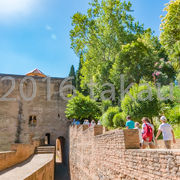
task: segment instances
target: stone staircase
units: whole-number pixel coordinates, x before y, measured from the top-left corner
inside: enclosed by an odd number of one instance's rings
[[[39,154],[51,154],[51,153],[55,154],[55,146],[40,146],[36,148],[36,152],[34,153]]]

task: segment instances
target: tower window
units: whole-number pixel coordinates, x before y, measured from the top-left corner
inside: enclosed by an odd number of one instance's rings
[[[37,122],[37,117],[35,116],[31,116],[33,115],[29,116],[29,126],[36,126]]]

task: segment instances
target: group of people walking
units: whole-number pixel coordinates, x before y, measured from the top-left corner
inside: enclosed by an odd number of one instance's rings
[[[96,122],[98,123],[96,124],[95,120],[92,120],[90,123],[89,120],[84,120],[83,125],[88,125],[90,127],[95,127],[93,126],[97,125],[101,125],[101,122],[100,121]]]
[[[100,121],[96,122],[98,123],[96,124],[95,120],[93,120],[89,122],[90,121],[86,119],[85,121],[84,119],[83,125],[88,125],[90,127],[94,127],[96,125],[101,125],[101,122]],[[81,124],[79,120],[75,120],[75,118],[72,123],[72,125],[80,125]]]
[[[140,123],[138,122],[134,122],[131,118],[130,116],[127,116],[126,128],[129,129],[138,129],[139,131],[139,135],[140,145],[143,150],[149,146],[151,148],[156,148],[157,140],[160,134],[162,133],[165,146],[167,149],[171,149],[171,142],[176,143],[175,136],[174,137],[174,132],[171,125],[167,123],[167,120],[165,116],[161,116],[160,120],[162,124],[159,126],[158,131],[156,137],[154,135],[154,127],[151,123],[151,122],[147,117],[143,117],[142,120],[142,128],[140,128]]]
[[[176,143],[175,137],[173,129],[171,125],[167,123],[167,120],[165,116],[161,116],[160,118],[161,124],[158,129],[158,131],[155,138],[154,131],[155,130],[153,125],[149,119],[150,118],[144,117],[142,119],[142,128],[140,127],[140,123],[138,122],[134,122],[131,118],[130,116],[127,116],[126,128],[129,129],[138,129],[139,131],[139,135],[140,147],[143,149],[147,148],[148,146],[153,149],[154,148],[156,148],[157,142],[157,140],[161,133],[162,133],[165,146],[167,149],[171,149],[171,144],[173,140],[173,143]],[[101,123],[99,120],[97,124],[96,123],[93,119],[90,123],[89,120],[84,120],[83,125],[88,125],[89,127],[93,127],[96,125],[101,125]],[[79,120],[75,120],[75,118],[72,123],[72,125],[79,125],[81,124]]]

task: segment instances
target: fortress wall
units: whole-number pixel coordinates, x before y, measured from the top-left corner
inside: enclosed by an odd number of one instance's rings
[[[0,152],[0,171],[4,170],[12,166],[22,162],[29,158],[30,156],[34,154],[35,148],[39,146],[40,145],[40,141],[36,140],[35,142],[34,140],[32,144],[15,144],[11,145],[11,151]]]
[[[128,179],[129,180],[152,180],[156,179],[165,180],[163,179],[175,180],[180,179],[180,149],[175,150],[149,149],[143,150],[139,148],[138,138],[139,138],[137,130],[117,130],[105,132],[104,134],[101,133],[103,128],[102,126],[97,126],[94,128],[88,128],[83,126],[78,126],[70,127],[70,171],[72,180],[120,180],[120,179],[124,180]]]
[[[56,140],[59,136],[63,136],[68,142],[68,129],[69,123],[66,118],[64,113],[67,101],[64,100],[59,94],[59,89],[60,85],[64,79],[60,78],[51,78],[50,88],[47,91],[47,82],[44,78],[34,77],[32,78],[35,80],[37,91],[35,96],[36,97],[29,101],[25,100],[20,93],[20,84],[24,78],[28,76],[4,75],[0,74],[0,130],[0,151],[6,150],[10,150],[10,145],[14,143],[29,143],[29,137],[44,138],[46,133],[50,133],[51,144],[55,144]],[[23,92],[26,97],[30,97],[32,94],[32,84],[30,80],[26,80],[23,85]],[[2,99],[3,95],[7,93],[12,86],[11,80],[1,80],[5,77],[10,77],[14,79],[15,85],[11,93],[7,96],[5,100]],[[37,126],[29,126],[29,116],[36,116],[37,120]],[[51,101],[47,100],[47,94],[50,89],[50,97]],[[15,100],[11,100],[8,98],[15,98]],[[65,94],[68,92],[65,90]]]
[[[174,143],[176,144],[172,143],[172,149],[180,149],[180,139],[176,139],[176,143]],[[157,144],[159,149],[161,149],[165,148],[164,141],[162,140],[158,140]]]
[[[37,170],[23,180],[54,180],[54,156],[52,156],[51,160],[46,164],[45,164]]]

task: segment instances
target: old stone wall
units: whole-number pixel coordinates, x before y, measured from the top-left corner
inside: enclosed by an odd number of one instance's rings
[[[35,142],[34,140],[32,144],[13,144],[11,147],[11,151],[8,151],[0,152],[0,171],[4,170],[12,166],[22,162],[29,158],[30,156],[34,154],[35,150],[35,148],[39,146],[40,145],[40,141],[36,140]]]
[[[33,90],[33,85],[31,79],[25,79],[28,78],[32,78],[32,77],[11,75],[4,75],[0,74],[0,130],[0,151],[5,150],[9,150],[11,144],[16,143],[30,143],[30,138],[44,138],[47,133],[50,134],[50,144],[54,145],[57,137],[61,136],[65,138],[68,143],[68,129],[69,123],[65,117],[65,113],[64,113],[67,101],[63,99],[59,92],[59,88],[62,83],[64,79],[60,78],[51,78],[50,82],[47,78],[33,77],[35,83],[36,87],[36,92],[34,98],[28,99],[32,96]],[[36,124],[30,124],[30,119],[31,117],[35,118]],[[64,94],[68,93],[68,89],[64,89]]]
[[[180,139],[176,139],[176,143],[174,144],[173,142],[171,148],[174,149],[180,149]],[[165,148],[164,141],[162,140],[158,140],[157,145],[159,149],[161,149]]]
[[[152,180],[157,179],[164,180],[166,179],[171,180],[175,180],[180,179],[180,150],[173,150],[147,149],[145,150],[139,149],[138,136],[138,130],[116,130],[103,133],[103,127],[97,126],[94,128],[89,128],[85,126],[75,126],[70,128],[70,166],[71,180],[121,180],[119,179],[126,180],[126,179],[133,180]]]
[[[46,165],[45,163],[42,167],[38,167],[40,168],[36,170],[37,171],[31,172],[33,173],[24,179],[25,180],[54,180],[54,160],[53,155],[51,159]]]

